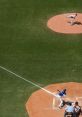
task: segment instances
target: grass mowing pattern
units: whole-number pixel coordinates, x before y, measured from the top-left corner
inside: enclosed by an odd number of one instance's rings
[[[13,0],[15,1],[7,0],[0,0],[0,65],[1,65],[26,78],[28,78],[27,79],[45,86],[52,83],[61,82],[69,82],[71,81],[82,82],[82,35],[66,35],[52,32],[51,30],[46,27],[46,24],[49,18],[55,15],[63,13],[74,12],[82,12],[82,1],[72,0],[67,1],[65,0],[46,0],[48,1],[40,0],[35,0],[37,1],[31,0]],[[0,69],[0,108],[1,112],[0,113],[0,117],[28,117],[28,116],[25,109],[25,104],[27,100],[32,93],[33,91],[37,90],[37,88],[33,86],[32,86],[24,81],[18,79],[14,76]]]

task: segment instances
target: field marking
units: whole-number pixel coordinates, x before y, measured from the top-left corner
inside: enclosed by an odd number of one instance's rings
[[[14,72],[13,72],[10,70],[2,66],[0,66],[1,69],[11,74],[12,74],[17,77],[25,81],[25,82],[29,82],[28,83],[41,89],[47,93],[54,96],[56,98],[57,98],[55,93],[54,95],[54,92],[52,92],[46,89],[35,83],[29,80],[28,80],[25,78],[19,75]],[[55,102],[52,102],[53,107],[54,109]],[[76,97],[77,100],[81,98],[82,98],[82,97]],[[67,98],[70,100],[70,97]]]
[[[52,95],[55,96],[54,93],[53,93],[46,89],[42,87],[37,84],[33,83],[32,81],[28,80],[25,78],[19,75],[14,72],[13,72],[10,70],[2,66],[0,66],[1,69],[11,74],[12,74],[17,77],[31,84],[32,85],[33,85],[41,89],[47,93]]]

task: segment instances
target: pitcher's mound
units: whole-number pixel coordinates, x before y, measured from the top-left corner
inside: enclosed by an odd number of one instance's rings
[[[71,17],[68,16],[75,15],[75,13],[68,13],[66,14],[57,15],[53,17],[48,20],[47,25],[50,29],[56,32],[62,33],[66,33],[69,34],[67,33],[72,34],[78,34],[82,33],[82,14],[81,13],[77,13],[77,17],[76,15],[75,19]]]
[[[56,99],[57,99],[56,97],[47,92],[42,89],[41,89],[37,91],[32,94],[26,104],[26,109],[29,115],[29,117],[63,117],[64,115],[64,107],[63,109],[59,109],[58,107],[58,103]],[[80,83],[75,83],[71,82],[69,83],[65,83],[53,84],[48,86],[43,89],[47,89],[45,90],[55,93],[57,92],[57,90],[67,89],[67,97],[68,101],[72,101],[76,99],[78,100],[80,106],[82,106],[82,84]]]

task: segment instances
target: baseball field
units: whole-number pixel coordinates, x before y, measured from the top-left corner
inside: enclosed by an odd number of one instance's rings
[[[41,85],[39,86],[44,87],[50,84],[56,83],[73,82],[82,82],[82,34],[63,34],[52,31],[47,27],[47,23],[48,19],[54,16],[59,14],[75,12],[82,13],[82,0],[28,0],[0,0],[0,117],[29,117],[25,107],[25,105],[31,94],[35,91],[39,89],[39,88],[21,79],[15,75],[11,73],[8,72],[9,70],[14,73],[19,75],[27,80],[29,80],[36,84]],[[7,70],[2,69],[1,67],[7,68],[5,69]]]

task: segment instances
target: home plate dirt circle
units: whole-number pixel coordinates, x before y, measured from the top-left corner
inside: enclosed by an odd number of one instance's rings
[[[63,117],[64,115],[64,110],[65,112],[64,108],[62,109],[58,109],[58,105],[57,105],[58,103],[56,101],[56,97],[41,89],[37,91],[32,94],[26,103],[26,109],[29,115],[29,117],[56,117],[54,116],[59,117]],[[80,83],[68,82],[70,83],[62,83],[56,84],[52,84],[44,88],[47,90],[53,93],[55,93],[58,91],[56,90],[61,90],[66,88],[67,90],[67,94],[66,99],[67,97],[68,101],[76,101],[76,100],[78,101],[80,106],[82,106],[82,84]],[[54,102],[52,101],[55,100]],[[54,109],[53,107],[54,105]]]
[[[62,14],[54,16],[49,19],[47,23],[48,28],[49,28],[54,31],[56,32],[70,34],[78,34],[82,33],[82,13],[77,13],[77,15],[74,20],[74,18],[69,18],[70,15],[75,15],[75,13],[68,13],[66,14]],[[71,22],[75,22],[74,23],[72,26]]]

